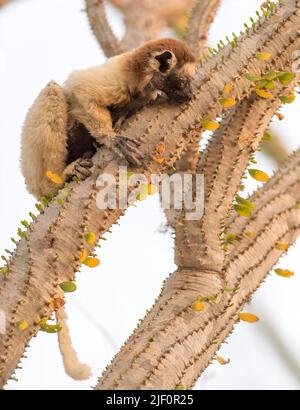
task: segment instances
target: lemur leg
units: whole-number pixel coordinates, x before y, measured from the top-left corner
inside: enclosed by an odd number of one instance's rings
[[[143,157],[137,147],[138,144],[133,140],[127,137],[116,135],[113,129],[111,112],[106,108],[90,102],[91,103],[71,109],[71,115],[73,119],[83,124],[100,145],[105,145],[121,158],[127,161],[130,165],[137,166],[141,165]]]
[[[28,112],[22,131],[21,166],[28,191],[38,198],[43,195],[53,194],[57,190],[57,186],[47,178],[46,173],[50,171],[61,176],[64,172],[67,155],[67,127],[68,119],[67,106],[63,89],[55,83],[51,82],[43,89]]]

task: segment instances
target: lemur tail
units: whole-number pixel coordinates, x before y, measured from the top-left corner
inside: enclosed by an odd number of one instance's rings
[[[91,378],[91,371],[90,367],[80,362],[72,344],[69,329],[67,322],[68,318],[65,309],[62,307],[56,311],[56,317],[57,321],[62,325],[62,329],[58,334],[58,338],[59,346],[62,357],[65,370],[67,374],[75,380],[85,380]]]
[[[55,187],[53,183],[47,178],[46,173],[50,171],[56,174],[61,175],[65,167],[65,160],[67,156],[67,140],[68,112],[66,100],[63,88],[54,82],[50,82],[41,92],[34,102],[27,115],[22,132],[21,163],[22,173],[23,173],[28,191],[38,198],[49,193],[53,193]]]

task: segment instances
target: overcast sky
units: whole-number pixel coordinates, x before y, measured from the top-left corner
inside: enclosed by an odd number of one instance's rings
[[[135,327],[137,321],[152,304],[165,277],[176,268],[173,262],[173,242],[170,234],[160,233],[160,227],[166,222],[155,195],[128,210],[121,220],[120,226],[115,228],[99,251],[101,266],[95,270],[82,269],[77,278],[78,292],[69,296],[67,308],[73,340],[80,358],[93,368],[93,377],[88,381],[76,382],[65,375],[57,346],[56,335],[40,334],[33,340],[22,365],[24,369],[17,372],[18,382],[9,382],[8,389],[86,389],[95,384],[97,378]],[[0,249],[11,247],[9,237],[14,235],[20,223],[34,208],[35,201],[26,191],[19,167],[20,145],[20,131],[27,110],[42,87],[52,79],[62,84],[72,70],[104,62],[104,56],[90,32],[81,0],[19,0],[0,11],[0,136],[0,184],[1,190],[0,213],[1,218]],[[300,243],[281,261],[278,266],[296,271],[295,277],[287,280],[271,274],[256,294],[247,310],[258,315],[261,321],[254,325],[240,323],[219,354],[232,360],[228,366],[212,364],[197,384],[197,388],[246,389],[300,389],[300,359],[299,355],[300,335],[300,274],[299,259]],[[256,0],[224,0],[210,36],[211,45],[233,31],[239,32],[247,18],[257,9],[261,2]],[[299,146],[299,101],[282,111],[288,117],[280,123],[274,121],[290,150]],[[114,9],[109,7],[109,17],[116,34],[121,37],[124,29],[121,15]],[[260,168],[271,174],[274,163],[258,156]],[[249,191],[257,186],[255,182],[249,184]]]

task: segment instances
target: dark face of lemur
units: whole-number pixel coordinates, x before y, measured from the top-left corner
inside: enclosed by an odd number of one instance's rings
[[[164,90],[163,90],[171,101],[175,102],[180,104],[191,100],[193,95],[191,83],[192,82],[192,78],[185,75],[180,74],[173,70],[165,79]]]
[[[159,64],[159,71],[163,78],[161,85],[161,90],[168,96],[169,100],[179,104],[190,101],[192,98],[192,89],[191,84],[193,76],[192,73],[194,72],[195,64],[193,63],[187,62],[180,67],[177,66],[178,61],[176,57],[173,53],[169,51],[165,51],[155,57]]]

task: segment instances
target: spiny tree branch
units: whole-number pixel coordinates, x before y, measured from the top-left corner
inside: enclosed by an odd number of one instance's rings
[[[124,14],[126,31],[122,42],[127,48],[131,49],[144,42],[159,36],[162,30],[168,26],[174,25],[182,16],[186,14],[193,4],[195,0],[111,0],[111,2],[121,9]]]
[[[185,36],[185,40],[191,47],[195,55],[198,56],[202,53],[206,46],[208,33],[209,29],[214,18],[218,8],[220,4],[220,0],[204,0],[200,1],[197,1],[194,8],[191,13],[188,30]]]
[[[111,57],[115,55],[120,54],[125,51],[125,50],[115,36],[108,22],[105,11],[104,7],[103,0],[86,0],[86,9],[90,24],[92,30],[97,40],[101,46],[104,52],[107,57]]]

